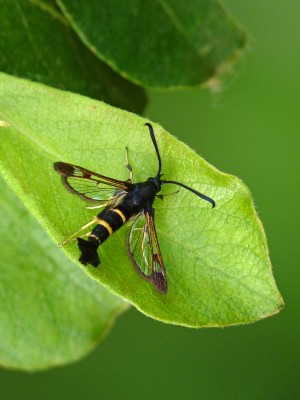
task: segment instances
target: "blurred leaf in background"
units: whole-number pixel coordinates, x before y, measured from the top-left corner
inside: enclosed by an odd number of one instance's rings
[[[70,362],[83,356],[101,341],[113,323],[117,315],[127,308],[126,303],[108,292],[105,288],[90,279],[78,268],[73,265],[51,240],[13,192],[0,178],[0,232],[2,240],[1,245],[0,274],[0,335],[1,339],[0,356],[0,363],[6,367],[30,370],[43,369]]]
[[[72,26],[84,43],[101,59],[122,75],[144,87],[161,88],[174,88],[198,85],[212,79],[218,79],[221,72],[227,68],[231,68],[235,61],[242,53],[247,42],[247,36],[227,13],[217,0],[190,0],[186,2],[171,0],[156,1],[148,0],[105,0],[97,1],[89,0],[82,2],[67,0],[58,0],[59,5]]]
[[[111,70],[106,64],[102,62],[88,49],[84,46],[73,31],[70,25],[53,0],[40,1],[28,0],[0,0],[0,32],[1,36],[0,45],[0,70],[11,74],[47,84],[58,88],[75,92],[94,98],[102,100],[116,106],[141,114],[146,104],[146,96],[143,90],[130,83]]]

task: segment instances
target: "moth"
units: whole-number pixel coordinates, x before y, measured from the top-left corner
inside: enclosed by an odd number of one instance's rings
[[[73,240],[77,239],[80,252],[79,260],[84,265],[90,264],[95,267],[101,264],[97,249],[111,235],[128,221],[133,220],[128,237],[128,244],[129,255],[134,266],[141,275],[150,282],[160,293],[166,293],[168,289],[166,271],[161,253],[155,225],[155,211],[153,204],[156,197],[164,198],[159,193],[163,184],[173,184],[181,187],[191,192],[201,198],[211,203],[212,207],[216,207],[213,199],[182,183],[170,180],[164,180],[161,173],[162,165],[161,159],[153,128],[150,123],[146,123],[156,154],[158,162],[158,172],[154,177],[150,177],[144,182],[134,183],[132,169],[126,155],[126,167],[128,168],[130,177],[127,181],[117,180],[91,171],[79,166],[62,162],[54,162],[54,168],[60,175],[64,186],[72,193],[87,201],[94,202],[98,205],[90,208],[102,208],[98,215],[63,242],[60,244],[63,246]],[[87,229],[90,225],[95,225],[89,233],[79,236],[80,231]]]

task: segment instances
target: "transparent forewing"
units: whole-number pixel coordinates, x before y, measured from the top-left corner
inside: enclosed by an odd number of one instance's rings
[[[129,236],[129,249],[133,264],[144,277],[152,282],[155,287],[162,292],[167,292],[167,285],[166,274],[157,238],[154,222],[154,211],[151,207],[151,209],[140,214],[135,220],[131,228]]]
[[[129,236],[129,249],[134,263],[139,270],[145,277],[150,279],[152,272],[152,265],[151,258],[152,258],[150,245],[148,224],[146,223],[145,214],[141,213],[135,220],[131,228]]]
[[[130,183],[116,180],[98,174],[78,166],[61,162],[54,163],[54,169],[61,175],[63,183],[70,192],[79,196],[85,200],[100,203],[106,203],[111,200],[115,200],[126,193],[130,187]]]

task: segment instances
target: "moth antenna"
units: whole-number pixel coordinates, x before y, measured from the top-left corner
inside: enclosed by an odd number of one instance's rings
[[[161,176],[161,168],[162,166],[160,154],[158,148],[158,146],[155,137],[153,128],[151,124],[149,123],[145,123],[146,126],[148,126],[150,133],[151,138],[157,155],[159,167],[158,171],[157,176]]]
[[[195,190],[190,187],[178,182],[174,181],[166,181],[164,180],[160,182],[163,184],[169,183],[171,184],[175,184],[184,188],[188,190],[205,200],[211,203],[212,204],[212,208],[214,208],[216,204],[215,205],[215,201],[211,198]]]

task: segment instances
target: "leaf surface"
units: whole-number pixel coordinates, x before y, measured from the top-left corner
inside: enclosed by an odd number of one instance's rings
[[[210,204],[183,189],[162,201],[158,198],[154,204],[156,211],[156,227],[168,279],[168,292],[165,296],[159,293],[136,273],[129,260],[126,245],[130,224],[128,223],[101,245],[99,252],[102,263],[99,268],[87,267],[85,271],[113,291],[130,302],[147,315],[165,322],[195,327],[218,326],[247,323],[272,315],[282,308],[283,302],[274,282],[265,235],[255,210],[249,190],[238,178],[218,171],[185,145],[167,133],[158,124],[153,124],[162,158],[164,178],[184,183],[215,199],[216,207],[212,209]],[[157,172],[157,160],[144,119],[129,113],[78,95],[62,92],[1,74],[0,79],[0,118],[11,126],[2,128],[0,145],[1,159],[0,169],[5,178],[56,242],[60,242],[93,218],[97,211],[84,209],[85,202],[66,191],[53,167],[55,161],[69,162],[117,179],[128,179],[128,171],[124,168],[125,146],[128,146],[130,161],[134,171],[135,181],[144,181]],[[78,264],[78,250],[76,244],[72,243],[63,249]],[[171,193],[178,188],[171,185],[165,185],[162,193]]]

